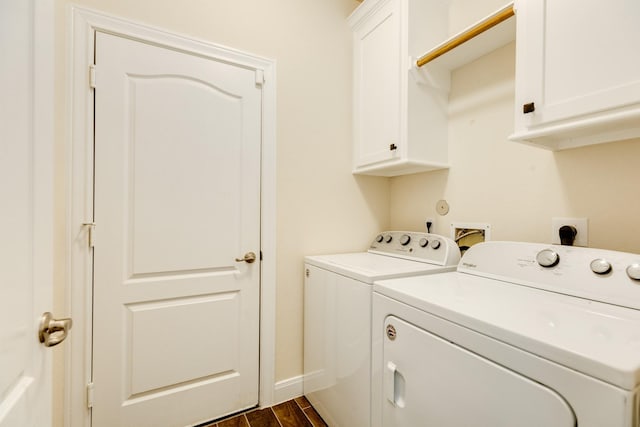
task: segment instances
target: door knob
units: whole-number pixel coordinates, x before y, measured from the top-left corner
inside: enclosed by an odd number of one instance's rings
[[[255,262],[256,258],[256,254],[253,252],[249,252],[245,254],[243,258],[236,258],[235,261],[238,262],[242,262],[251,263]]]
[[[44,344],[47,347],[52,347],[64,341],[73,323],[71,318],[54,319],[50,312],[44,312],[41,318],[39,329],[39,342]]]

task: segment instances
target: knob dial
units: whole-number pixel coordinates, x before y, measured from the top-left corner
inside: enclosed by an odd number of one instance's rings
[[[408,245],[411,240],[411,238],[409,235],[405,234],[401,236],[400,241],[401,245],[405,246]]]
[[[383,235],[380,234],[376,236],[375,241],[379,243],[381,243],[382,242],[384,238]]]
[[[628,277],[634,280],[640,280],[640,263],[634,263],[630,265],[629,265],[626,270]]]
[[[392,241],[392,237],[391,235],[387,235],[385,238],[385,242],[388,243],[390,243]]]
[[[597,274],[602,275],[609,273],[611,271],[612,267],[610,263],[604,259],[600,258],[601,259],[594,259],[590,264],[591,271]]]
[[[424,248],[425,246],[426,248],[429,242],[426,238],[421,238],[419,241],[419,245]]]
[[[539,265],[543,267],[548,268],[552,267],[558,264],[560,259],[559,255],[555,251],[551,249],[544,249],[537,254],[536,259]]]
[[[441,246],[441,242],[438,240],[433,240],[431,243],[431,248],[436,249],[437,249]]]

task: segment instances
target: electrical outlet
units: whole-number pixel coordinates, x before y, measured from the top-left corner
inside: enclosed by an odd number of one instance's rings
[[[552,219],[551,234],[551,244],[560,244],[559,230],[562,226],[569,225],[575,227],[577,231],[576,237],[574,242],[574,246],[588,247],[588,222],[587,218],[560,218],[554,217]]]

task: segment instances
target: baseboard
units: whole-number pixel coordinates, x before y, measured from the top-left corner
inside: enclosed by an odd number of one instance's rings
[[[303,376],[301,375],[299,376],[293,377],[280,381],[276,382],[274,388],[274,404],[280,403],[303,395]]]

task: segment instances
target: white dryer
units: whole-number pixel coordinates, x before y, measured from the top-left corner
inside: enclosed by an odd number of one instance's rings
[[[452,240],[438,235],[424,233],[392,231],[379,234],[366,252],[305,257],[304,328],[304,369],[303,386],[305,396],[328,424],[333,427],[369,427],[371,410],[371,311],[373,282],[377,280],[416,275],[425,275],[455,270],[460,258],[459,248]]]
[[[640,255],[595,249],[508,242],[488,242],[474,246],[465,253],[456,272],[375,282],[373,302],[373,381],[372,424],[377,427],[429,426],[446,427],[637,427],[640,423],[639,387],[640,383]]]

